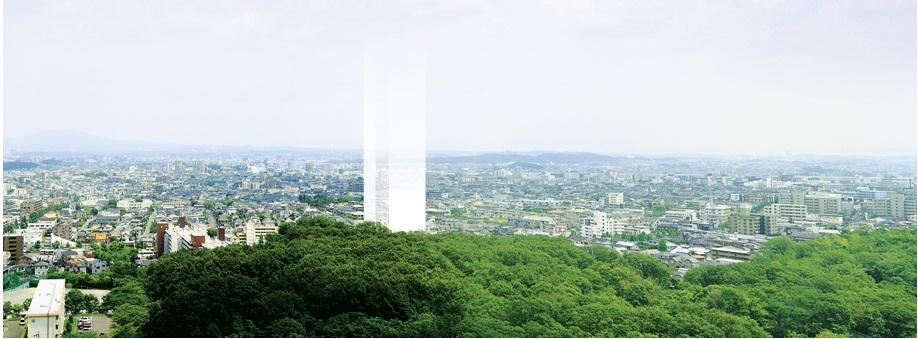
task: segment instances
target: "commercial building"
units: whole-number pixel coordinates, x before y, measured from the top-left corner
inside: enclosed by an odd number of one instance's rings
[[[40,280],[31,301],[31,303],[26,314],[26,324],[29,338],[57,338],[61,337],[64,329],[65,311],[65,300],[66,288],[64,279],[54,279],[50,280]]]

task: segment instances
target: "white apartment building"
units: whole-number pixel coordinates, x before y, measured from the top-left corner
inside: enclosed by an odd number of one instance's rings
[[[139,201],[132,199],[122,199],[117,202],[116,207],[127,210],[139,210],[146,209],[152,206],[152,201],[148,199],[144,199]]]
[[[65,319],[65,300],[66,288],[64,279],[51,279],[49,280],[40,280],[38,284],[26,315],[26,324],[29,338],[57,338],[61,337],[63,332]]]
[[[255,219],[248,222],[245,227],[245,238],[246,244],[251,245],[262,242],[267,235],[274,234],[278,234],[278,227],[274,225],[268,225],[262,224],[259,220]]]
[[[763,214],[776,215],[781,218],[796,220],[805,220],[807,216],[807,206],[803,205],[787,204],[777,203],[766,206],[763,211]]]
[[[181,227],[175,226],[166,230],[164,234],[164,253],[178,252],[177,251],[190,249],[202,246],[206,237],[204,233],[193,230],[188,227]]]
[[[820,192],[808,192],[804,198],[804,205],[806,205],[808,213],[825,214],[835,214],[841,212],[841,195],[832,193]]]
[[[614,192],[612,193],[608,193],[607,200],[608,204],[613,205],[619,205],[624,204],[624,194],[619,192]]]
[[[622,232],[626,224],[624,219],[616,218],[610,218],[606,213],[595,211],[592,216],[588,217],[582,219],[581,232],[581,236],[586,237],[600,237],[604,234],[610,234]]]
[[[721,204],[708,203],[700,212],[700,220],[705,223],[712,225],[717,226],[727,221],[730,215],[731,211],[730,206]]]

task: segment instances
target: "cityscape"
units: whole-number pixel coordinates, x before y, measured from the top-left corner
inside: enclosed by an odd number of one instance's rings
[[[432,234],[467,233],[489,236],[558,238],[575,247],[612,249],[616,252],[647,255],[679,281],[693,268],[736,264],[751,260],[776,237],[804,243],[826,236],[900,230],[913,235],[916,216],[914,159],[884,158],[863,159],[785,155],[762,158],[608,156],[592,153],[503,153],[428,157],[425,232]],[[28,310],[25,316],[36,320],[35,303],[43,289],[55,290],[54,281],[65,281],[72,288],[65,298],[88,308],[75,309],[69,305],[45,316],[63,317],[64,311],[75,310],[68,323],[79,313],[104,309],[115,301],[105,297],[118,289],[119,281],[173,253],[231,246],[260,246],[279,233],[283,225],[317,217],[352,227],[368,220],[364,215],[364,171],[358,153],[344,151],[332,158],[305,151],[156,156],[134,155],[50,155],[39,153],[15,153],[4,164],[4,281],[5,311]],[[104,336],[139,329],[104,314],[82,318],[76,332]],[[22,328],[15,319],[5,321],[5,335],[14,337]],[[29,326],[42,337],[61,336],[63,326],[51,332]]]
[[[755,338],[918,338],[918,15],[916,0],[863,1],[569,0],[564,1],[168,0],[5,0],[2,5],[2,104],[3,338]]]

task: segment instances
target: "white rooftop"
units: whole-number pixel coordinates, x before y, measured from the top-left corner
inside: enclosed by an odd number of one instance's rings
[[[40,280],[35,292],[28,310],[26,313],[27,316],[43,316],[60,314],[63,310],[64,297],[66,288],[64,279],[47,279]]]

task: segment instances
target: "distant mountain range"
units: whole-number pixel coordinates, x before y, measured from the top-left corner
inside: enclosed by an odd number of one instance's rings
[[[234,146],[205,146],[152,142],[127,141],[94,135],[82,132],[68,131],[47,131],[23,137],[4,139],[4,156],[14,153],[45,153],[50,155],[59,154],[134,154],[142,153],[147,154],[155,153],[168,154],[202,154],[249,153],[253,154],[272,153],[288,153],[305,155],[309,158],[320,159],[359,159],[363,152],[358,149],[325,149],[294,147]]]
[[[4,154],[11,151],[22,152],[44,152],[67,153],[118,153],[144,151],[178,150],[184,146],[174,144],[139,142],[119,140],[103,137],[81,132],[69,131],[48,131],[17,138],[4,138]]]
[[[453,156],[442,156],[430,157],[428,161],[432,163],[474,163],[478,164],[489,163],[517,163],[521,166],[532,165],[541,165],[554,163],[561,164],[599,162],[615,162],[625,160],[627,157],[597,154],[593,153],[573,152],[528,152],[524,153],[488,153],[475,155]]]

